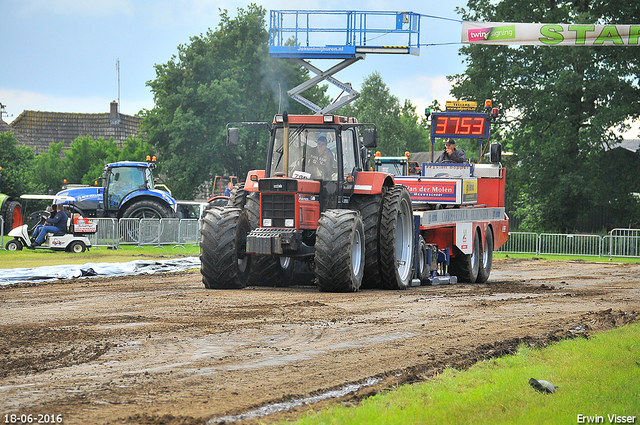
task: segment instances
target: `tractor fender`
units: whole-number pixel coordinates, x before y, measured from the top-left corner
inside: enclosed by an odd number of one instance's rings
[[[244,190],[247,192],[258,192],[258,180],[265,177],[265,170],[252,170],[248,172],[247,177],[245,181]],[[252,176],[253,178],[255,180],[252,180]]]
[[[173,210],[176,210],[177,201],[170,195],[166,192],[159,190],[150,190],[141,190],[135,191],[125,196],[122,201],[119,208],[120,212],[124,211],[127,207],[129,205],[142,199],[151,199],[158,200],[165,204]]]
[[[354,189],[354,194],[360,194],[369,195],[382,193],[383,187],[390,187],[394,186],[394,180],[392,175],[387,173],[367,171],[358,171]]]

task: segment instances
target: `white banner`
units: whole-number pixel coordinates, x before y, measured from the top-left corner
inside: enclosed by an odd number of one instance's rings
[[[589,24],[552,24],[530,23],[482,22],[476,22],[464,21],[462,28],[462,43],[508,45],[589,46],[639,46],[640,32],[640,24],[595,25]]]

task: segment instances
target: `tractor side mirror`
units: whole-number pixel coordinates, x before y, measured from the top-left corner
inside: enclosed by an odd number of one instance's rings
[[[377,129],[373,128],[372,130],[368,128],[363,130],[363,142],[365,147],[370,149],[373,148],[377,147]]]
[[[227,146],[238,146],[239,142],[239,129],[237,128],[228,128],[227,131]]]
[[[499,143],[492,143],[490,147],[490,162],[493,163],[497,163],[501,162],[501,144]]]

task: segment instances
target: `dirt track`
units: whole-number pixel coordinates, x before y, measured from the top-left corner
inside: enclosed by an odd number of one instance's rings
[[[480,359],[512,352],[521,343],[541,345],[563,338],[601,331],[640,319],[640,265],[603,264],[496,259],[489,284],[422,287],[401,291],[368,290],[351,294],[320,293],[313,287],[253,288],[237,291],[205,291],[198,273],[189,274],[81,280],[0,289],[0,412],[3,422],[6,414],[61,414],[65,424],[94,423],[152,423],[195,424],[279,402],[316,395],[374,378],[368,385],[338,401],[346,404],[400,383],[423,380],[447,366],[466,367]],[[266,422],[296,415],[305,407],[262,418]]]

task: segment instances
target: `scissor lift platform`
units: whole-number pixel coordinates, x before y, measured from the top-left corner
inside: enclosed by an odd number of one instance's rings
[[[331,113],[359,97],[359,93],[348,83],[343,83],[334,78],[333,75],[359,60],[364,58],[366,54],[406,54],[419,55],[420,14],[409,12],[374,11],[362,12],[358,11],[302,10],[275,10],[270,12],[270,32],[269,51],[271,57],[291,59],[318,75],[287,92],[290,97],[311,109],[317,114]],[[325,80],[348,94],[323,109],[299,94]],[[307,62],[311,59],[334,59],[342,61],[325,72]],[[321,39],[324,44],[318,44]]]

